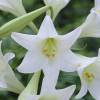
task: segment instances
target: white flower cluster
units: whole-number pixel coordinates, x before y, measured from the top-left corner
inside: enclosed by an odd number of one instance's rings
[[[32,89],[32,83],[33,85],[34,78],[30,81],[26,88],[17,80],[14,74],[14,73],[8,63],[9,60],[15,56],[11,53],[9,53],[3,56],[1,49],[0,50],[0,59],[1,57],[0,64],[0,90],[6,90],[11,91],[16,93],[20,93],[18,100],[69,100],[73,94],[77,86],[73,85],[64,89],[55,89],[60,71],[71,72],[72,72],[76,71],[78,74],[80,78],[81,82],[81,87],[80,91],[75,98],[79,99],[86,95],[87,92],[89,91],[92,96],[97,100],[100,100],[100,49],[97,57],[88,57],[77,54],[71,51],[71,48],[79,38],[92,37],[100,38],[100,0],[95,0],[95,5],[92,9],[85,22],[77,28],[71,32],[67,33],[64,35],[59,35],[56,30],[53,23],[52,18],[48,15],[46,15],[40,27],[39,31],[37,35],[31,35],[14,32],[13,32],[11,36],[13,40],[14,40],[20,45],[27,49],[27,52],[21,64],[18,66],[17,70],[22,73],[35,73],[41,70],[43,71],[44,75],[42,86],[40,94],[35,94]],[[22,4],[22,0],[0,0],[0,8],[1,10],[9,12],[17,16],[22,16],[20,15],[26,14],[26,12]],[[56,19],[55,18],[60,11],[67,5],[70,0],[44,0],[44,4],[51,6],[52,10],[53,19]],[[1,44],[0,42],[0,46],[1,48]]]

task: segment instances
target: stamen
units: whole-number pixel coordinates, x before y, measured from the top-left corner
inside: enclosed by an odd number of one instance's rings
[[[56,56],[57,46],[56,40],[53,38],[49,38],[45,40],[42,52],[43,52],[44,55],[49,58],[54,58]]]
[[[93,81],[94,77],[94,74],[88,71],[84,71],[86,72],[83,72],[83,76],[86,80],[86,81],[90,82]]]

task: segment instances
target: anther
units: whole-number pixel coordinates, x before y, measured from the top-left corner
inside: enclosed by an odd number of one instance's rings
[[[43,53],[46,57],[50,58],[50,59],[55,57],[56,52],[57,48],[56,44],[56,40],[52,38],[49,38],[45,40],[42,52],[43,52]]]
[[[84,75],[83,75],[86,80],[90,82],[91,81],[94,79],[94,75],[92,73],[88,72],[84,72]]]

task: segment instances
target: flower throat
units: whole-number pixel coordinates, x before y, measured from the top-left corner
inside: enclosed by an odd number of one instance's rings
[[[56,40],[53,38],[47,38],[44,43],[43,50],[44,51],[42,51],[45,56],[49,58],[54,58],[56,54],[57,48]]]

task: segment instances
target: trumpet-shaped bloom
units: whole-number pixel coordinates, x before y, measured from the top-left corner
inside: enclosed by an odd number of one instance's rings
[[[58,35],[55,29],[51,19],[49,16],[46,16],[41,26],[38,34],[36,35],[30,35],[18,33],[12,33],[12,37],[15,41],[28,50],[28,51],[25,56],[21,64],[19,65],[18,70],[19,72],[26,73],[31,73],[36,72],[42,69],[45,75],[45,79],[43,80],[48,80],[47,83],[47,84],[51,83],[51,86],[49,87],[55,87],[56,85],[59,73],[60,70],[64,71],[69,72],[75,71],[77,67],[80,67],[81,63],[83,66],[84,62],[86,62],[85,65],[86,65],[91,62],[91,59],[90,59],[86,57],[81,57],[70,51],[70,48],[74,43],[80,35],[81,31],[79,28],[65,35]]]
[[[70,0],[44,0],[45,4],[51,6],[53,10],[53,17],[55,20],[55,18],[60,11],[68,4]]]
[[[23,0],[0,0],[0,9],[3,11],[9,12],[17,16],[20,16],[26,13],[26,12],[23,6],[22,1]]]
[[[59,73],[60,70],[68,72],[76,71],[75,70],[82,65],[86,66],[92,62],[93,62],[94,59],[89,59],[91,58],[81,56],[76,54],[70,51],[70,48],[74,43],[80,35],[81,31],[79,28],[65,35],[58,35],[55,29],[51,19],[49,16],[46,16],[41,26],[38,34],[36,35],[29,35],[18,33],[12,33],[12,37],[15,41],[28,50],[25,57],[20,65],[19,64],[18,70],[19,72],[26,73],[31,73],[36,72],[42,69],[45,75],[45,79],[43,80],[47,80],[47,86],[50,82],[51,84],[50,88],[51,87],[55,87],[56,85]]]
[[[10,66],[9,67],[8,61],[12,59],[14,56],[14,54],[10,53],[8,53],[3,56],[1,49],[1,41],[0,44],[0,90],[6,90],[11,91],[16,93],[20,93],[24,88],[24,86],[20,83],[22,82],[19,82],[17,78],[16,78],[14,73]]]
[[[76,63],[75,60],[74,54],[69,50],[71,46],[72,46],[79,36],[81,31],[79,28],[65,35],[58,35],[55,29],[52,21],[50,17],[48,16],[46,16],[40,28],[38,35],[29,35],[17,33],[12,33],[12,38],[18,43],[28,50],[28,51],[25,57],[20,65],[19,64],[18,70],[19,72],[26,73],[32,73],[42,69],[45,71],[46,70],[48,70],[48,68],[55,69],[57,71],[61,70],[66,71],[75,71],[74,63]]]
[[[92,61],[91,62],[91,63],[86,66],[78,68],[78,72],[81,80],[81,89],[79,93],[76,97],[76,98],[80,98],[84,96],[84,94],[85,96],[88,90],[92,96],[97,100],[100,100],[100,74],[99,76],[100,72],[100,53],[99,53],[98,57],[92,58],[90,58],[94,60]],[[100,50],[98,51],[100,52]]]

